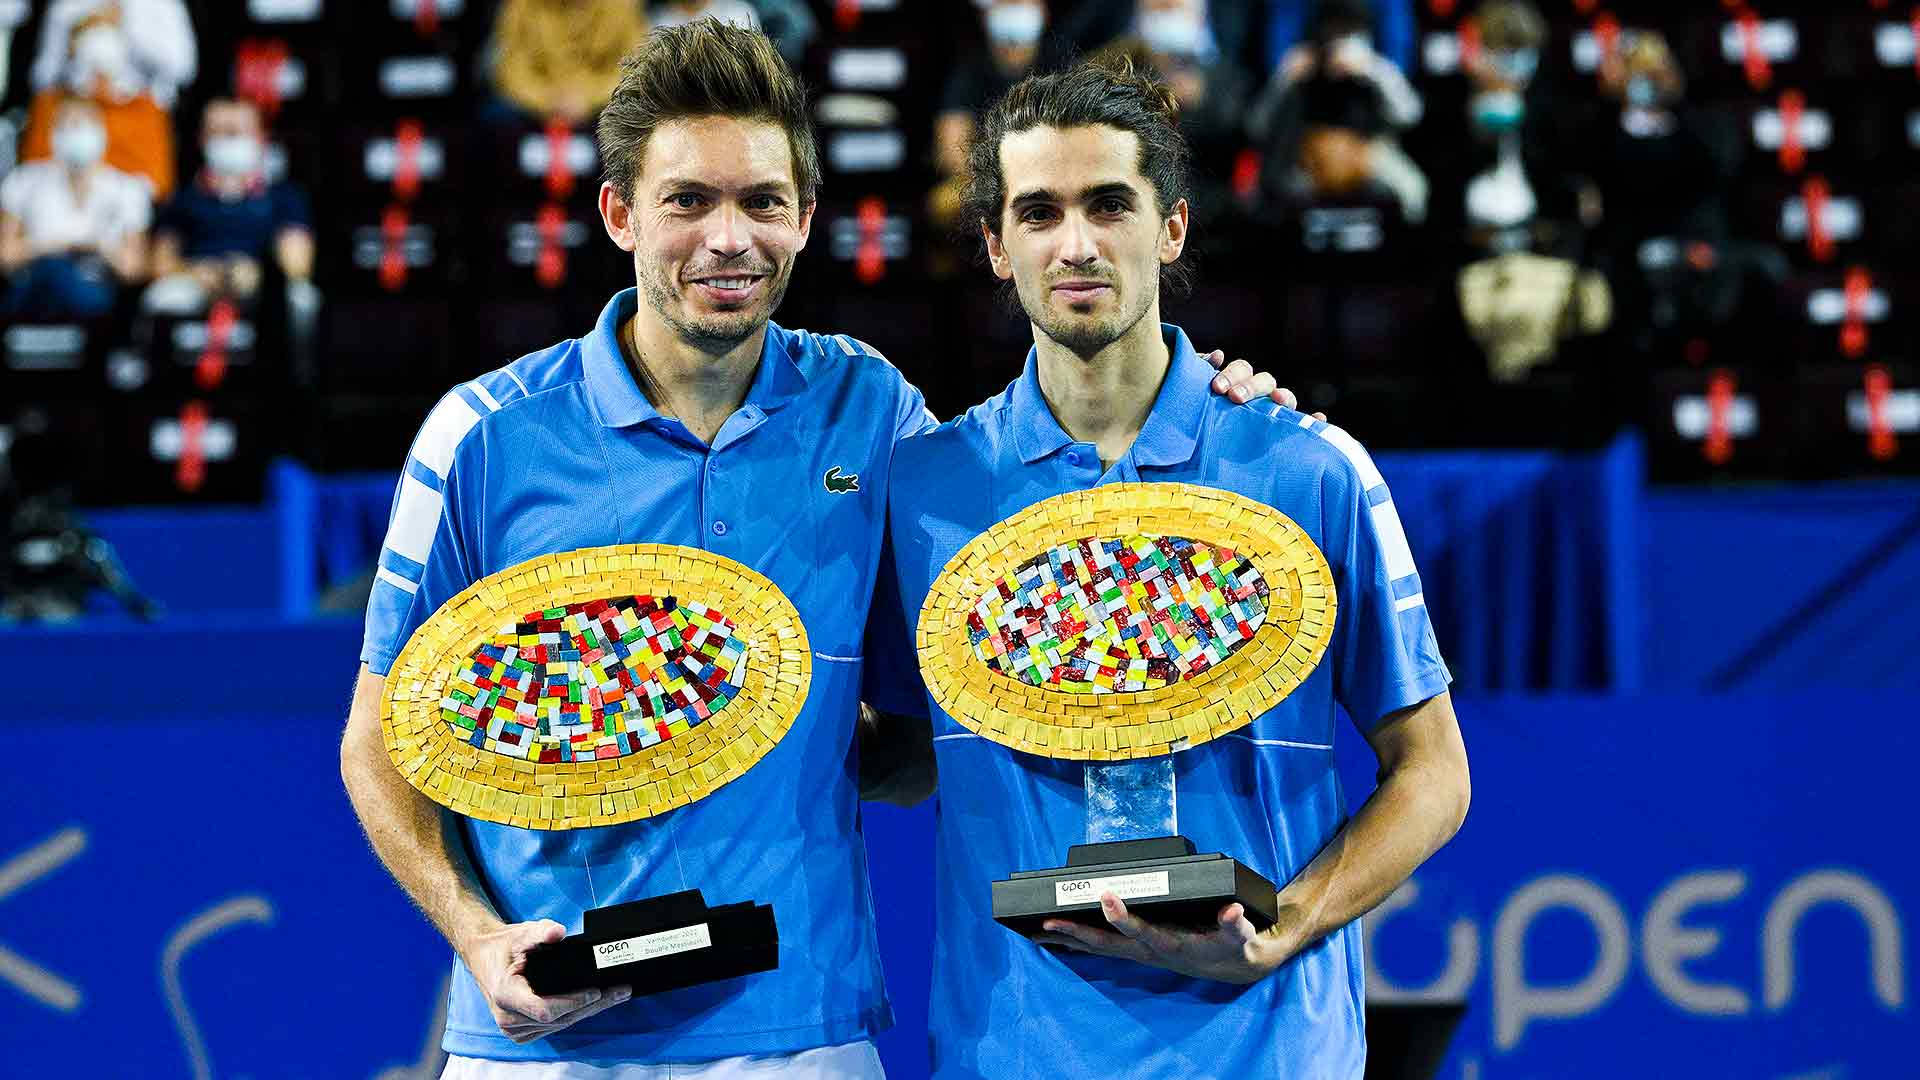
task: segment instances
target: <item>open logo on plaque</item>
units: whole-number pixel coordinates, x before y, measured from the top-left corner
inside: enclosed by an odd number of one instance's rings
[[[615,825],[649,818],[703,798],[746,772],[786,734],[804,704],[812,671],[807,633],[793,604],[766,577],[722,555],[673,545],[641,544],[590,548],[532,559],[485,577],[455,596],[414,632],[387,676],[381,723],[390,758],[411,785],[454,812],[489,822],[543,830]],[[525,973],[538,993],[563,993],[589,986],[632,985],[638,994],[769,969],[778,962],[772,908],[748,902],[708,908],[698,889],[586,911],[581,933],[530,953]]]
[[[1185,484],[1129,482],[1064,494],[1036,504],[996,524],[960,550],[938,575],[921,610],[916,642],[920,667],[933,698],[961,725],[996,743],[1028,753],[1086,762],[1087,843],[1070,848],[1066,867],[1021,871],[993,884],[994,918],[1029,935],[1050,917],[1103,925],[1099,895],[1110,890],[1150,920],[1210,927],[1226,902],[1240,901],[1254,925],[1265,929],[1277,916],[1274,884],[1228,856],[1195,854],[1191,842],[1177,835],[1171,755],[1246,726],[1302,684],[1325,654],[1337,610],[1328,561],[1305,531],[1279,511],[1233,492]]]

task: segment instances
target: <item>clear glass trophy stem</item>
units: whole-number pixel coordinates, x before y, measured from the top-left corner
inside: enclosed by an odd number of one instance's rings
[[[1157,757],[1116,763],[1088,763],[1085,767],[1085,843],[1097,843],[1178,835],[1173,759],[1169,754]]]

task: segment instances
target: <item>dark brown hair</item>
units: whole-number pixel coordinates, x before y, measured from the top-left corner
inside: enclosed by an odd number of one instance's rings
[[[1190,198],[1190,149],[1177,124],[1178,105],[1172,91],[1125,55],[1081,61],[1062,71],[1026,77],[991,106],[978,124],[968,158],[969,180],[963,221],[981,223],[999,235],[1007,190],[1000,160],[1000,146],[1005,137],[1037,127],[1067,128],[1103,125],[1136,135],[1139,145],[1138,170],[1152,185],[1159,214],[1169,217],[1178,201]],[[1190,289],[1193,273],[1191,263],[1186,257],[1162,266],[1162,289],[1178,294]]]
[[[805,88],[765,34],[706,18],[681,26],[656,29],[622,60],[620,78],[596,125],[605,179],[630,201],[649,138],[659,125],[670,120],[707,116],[725,116],[774,122],[786,130],[801,204],[814,202],[820,174],[816,144],[807,108]]]

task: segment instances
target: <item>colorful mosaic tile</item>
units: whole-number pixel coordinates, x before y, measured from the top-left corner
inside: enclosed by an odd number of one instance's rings
[[[1283,513],[1235,493],[1185,484],[1115,484],[1049,498],[991,527],[957,553],[938,576],[921,611],[916,641],[922,673],[936,701],[962,725],[1006,746],[1052,757],[1091,761],[1149,757],[1190,747],[1244,726],[1296,688],[1322,659],[1333,630],[1336,602],[1330,567],[1309,536]]]
[[[783,736],[805,701],[812,657],[797,611],[769,580],[731,559],[695,549],[661,545],[623,545],[540,557],[480,580],[449,601],[414,633],[389,673],[381,721],[390,754],[402,774],[429,797],[469,817],[535,828],[566,828],[634,821],[698,799],[746,771]]]
[[[1073,693],[1137,692],[1166,686],[1204,672],[1247,644],[1265,619],[1268,587],[1252,562],[1230,550],[1182,537],[1135,535],[1116,540],[1093,538],[1056,546],[1020,565],[1011,576],[997,580],[969,614],[967,626],[974,653],[988,668],[1032,685]]]
[[[699,726],[739,695],[745,646],[730,619],[714,609],[672,597],[635,596],[571,604],[524,614],[478,647],[452,681],[440,705],[442,718],[474,746],[496,753],[545,763],[622,757]]]

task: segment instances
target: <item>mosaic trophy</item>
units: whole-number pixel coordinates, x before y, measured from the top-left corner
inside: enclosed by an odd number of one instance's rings
[[[1017,752],[1085,762],[1086,843],[1070,847],[1062,867],[1018,870],[992,884],[993,918],[1030,937],[1050,918],[1105,927],[1099,896],[1110,890],[1150,922],[1212,929],[1223,906],[1239,901],[1256,929],[1266,929],[1278,918],[1275,885],[1227,854],[1200,854],[1178,831],[1173,754],[1246,726],[1300,685],[1324,655],[1336,618],[1333,580],[1325,557],[1301,528],[1276,510],[1231,492],[1185,484],[1129,482],[1064,494],[1031,506],[988,529],[951,558],[931,588],[917,624],[918,661],[932,696],[959,724]]]
[[[767,578],[724,556],[685,547],[647,544],[591,548],[536,558],[481,579],[447,602],[413,634],[388,675],[380,720],[390,757],[408,782],[439,804],[475,819],[533,829],[568,829],[639,821],[701,799],[747,771],[785,735],[804,703],[812,670],[808,639],[796,608]],[[742,900],[709,908],[700,888],[585,911],[582,932],[529,952],[524,975],[543,996],[626,984],[645,994],[771,969],[778,964],[778,935],[771,906]]]

